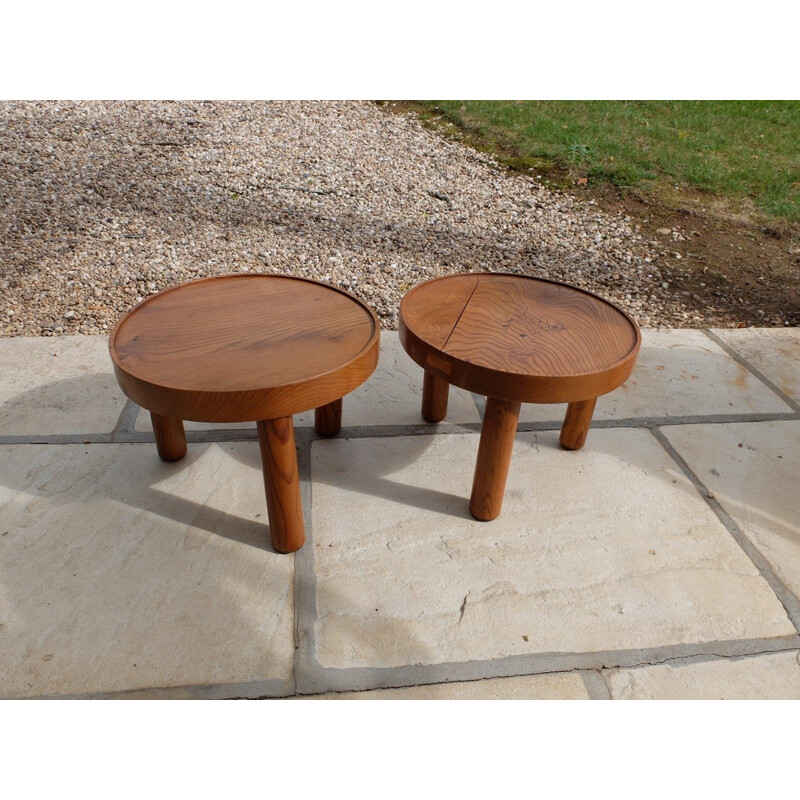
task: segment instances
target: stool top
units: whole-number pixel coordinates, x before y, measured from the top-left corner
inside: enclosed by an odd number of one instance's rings
[[[419,285],[406,294],[400,305],[400,338],[408,354],[427,370],[457,386],[492,397],[529,402],[570,402],[594,398],[615,389],[630,376],[641,344],[640,329],[629,316],[606,300],[576,287],[539,278],[495,273],[471,273],[442,277]]]
[[[167,289],[140,302],[119,321],[110,336],[109,349],[121,387],[126,394],[147,409],[166,416],[201,421],[250,421],[285,416],[324,405],[353,390],[371,374],[377,364],[380,325],[371,308],[342,290],[304,278],[259,274],[219,276],[197,280]]]

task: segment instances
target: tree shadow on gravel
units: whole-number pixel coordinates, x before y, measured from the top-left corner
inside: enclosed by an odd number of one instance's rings
[[[20,223],[5,244],[12,264],[17,238],[44,236],[55,264],[67,264],[84,246],[101,250],[95,269],[107,272],[101,279],[125,283],[132,275],[138,283],[155,282],[158,289],[175,282],[168,268],[162,275],[140,254],[139,241],[155,241],[167,251],[175,248],[182,266],[194,267],[197,276],[248,269],[291,272],[324,278],[377,305],[381,316],[394,322],[395,308],[379,294],[382,283],[400,292],[435,273],[480,270],[515,272],[583,283],[624,302],[619,277],[602,265],[615,259],[602,248],[594,253],[573,244],[567,217],[559,245],[536,238],[536,203],[525,198],[527,184],[519,183],[520,198],[498,197],[491,230],[476,228],[434,163],[417,177],[398,174],[393,182],[337,187],[321,179],[309,179],[300,144],[294,171],[269,170],[255,181],[248,179],[235,151],[226,151],[223,129],[215,125],[215,104],[200,104],[173,117],[163,115],[161,106],[130,104],[138,112],[124,133],[104,138],[105,126],[120,123],[116,116],[85,114],[71,141],[53,143],[65,151],[60,159],[30,165],[37,177],[51,181],[45,192],[56,195],[56,201],[44,201],[33,217],[10,196],[10,214],[19,213]],[[389,203],[388,215],[373,214],[359,206],[377,194]],[[93,142],[120,143],[111,156]],[[392,202],[403,193],[412,197],[401,209]],[[347,261],[350,254],[369,261],[359,268]],[[414,262],[402,266],[409,274],[398,274],[394,259]],[[25,277],[9,270],[4,277],[23,282]],[[197,177],[194,183],[183,180],[187,170]],[[564,197],[565,211],[575,203]],[[192,247],[191,238],[205,241]],[[83,295],[93,303],[87,287]],[[276,237],[284,240],[275,248]]]

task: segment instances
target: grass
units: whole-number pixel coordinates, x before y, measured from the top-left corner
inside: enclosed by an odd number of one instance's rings
[[[562,180],[577,181],[656,191],[661,187],[688,187],[731,199],[750,199],[764,214],[791,222],[800,221],[800,101],[458,101],[420,102],[418,106],[432,116],[441,116],[463,130],[471,144],[496,153],[509,167],[560,175]]]

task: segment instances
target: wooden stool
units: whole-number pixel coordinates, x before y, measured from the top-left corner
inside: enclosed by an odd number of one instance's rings
[[[400,304],[400,339],[408,355],[425,370],[421,415],[430,422],[440,422],[446,415],[450,383],[487,397],[470,504],[471,514],[479,520],[493,520],[500,513],[521,403],[569,403],[560,436],[562,447],[578,450],[585,442],[597,397],[618,388],[631,374],[641,345],[641,332],[631,317],[600,297],[568,285],[536,278],[492,273],[471,273],[433,279],[410,290]]]
[[[343,291],[311,280],[273,275],[230,275],[197,280],[160,292],[139,303],[117,323],[108,342],[117,378],[125,394],[150,412],[159,456],[168,461],[183,458],[187,449],[183,420],[206,422],[257,422],[272,542],[275,549],[286,554],[301,548],[305,538],[292,415],[314,408],[317,433],[334,436],[341,427],[342,397],[363,383],[375,369],[379,353],[380,322],[369,307]]]

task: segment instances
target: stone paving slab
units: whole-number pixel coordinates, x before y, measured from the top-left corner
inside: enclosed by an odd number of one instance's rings
[[[393,689],[382,689],[358,692],[333,693],[311,696],[311,699],[338,700],[543,700],[588,700],[589,696],[580,675],[576,673],[555,673],[507,678],[417,686]]]
[[[84,433],[109,434],[116,426],[126,399],[118,387],[108,350],[107,337],[89,336],[68,336],[64,337],[30,337],[0,338],[0,435],[50,435]]]
[[[420,412],[422,395],[423,371],[404,352],[396,331],[382,331],[379,363],[373,375],[356,390],[344,398],[342,424],[346,427],[425,424]],[[456,387],[451,387],[447,421],[440,424],[445,427],[455,424],[480,422],[480,416],[471,394]],[[228,429],[255,428],[253,423],[214,424],[186,422],[186,430]],[[309,427],[314,425],[314,411],[309,411],[294,416],[295,427]],[[140,410],[135,427],[137,431],[153,431],[149,413]]]
[[[715,329],[711,332],[738,352],[744,358],[787,395],[796,400],[800,400],[800,328],[766,329],[746,329]]]
[[[701,331],[684,329],[644,329],[643,342],[632,377],[616,390],[599,398],[593,417],[598,420],[681,416],[766,413],[784,413],[793,411],[778,396]],[[566,405],[542,405],[524,404],[520,416],[520,422],[563,421]]]
[[[789,588],[796,598],[800,597],[800,431],[800,421],[789,420],[731,424],[674,426],[664,429],[664,434],[703,483],[767,560],[783,584]]]
[[[293,557],[271,551],[257,443],[223,441],[237,434],[223,430],[191,445],[186,459],[170,465],[159,461],[152,444],[11,444],[0,447],[0,697],[73,696],[178,697],[285,697],[301,691],[399,686],[408,687],[316,696],[327,699],[564,698],[610,696],[797,698],[797,651],[739,657],[796,644],[800,605],[800,507],[795,501],[800,463],[800,421],[797,417],[798,330],[756,330],[714,331],[722,346],[700,331],[644,331],[644,349],[632,384],[598,402],[598,420],[710,416],[700,424],[671,424],[651,432],[635,426],[593,430],[583,451],[571,454],[557,447],[557,431],[518,434],[503,515],[493,523],[476,523],[466,509],[479,437],[458,427],[480,421],[472,396],[452,388],[448,422],[419,435],[422,371],[403,353],[396,332],[383,332],[381,361],[372,379],[344,401],[345,436],[311,444],[312,487],[303,483],[310,544]],[[113,375],[105,337],[0,338],[0,437],[109,435],[126,404]],[[522,406],[526,420],[561,423],[563,406]],[[725,423],[726,414],[794,414],[795,419]],[[667,660],[667,664],[587,672],[602,664],[630,665]],[[301,473],[307,476],[309,437],[300,437]],[[295,418],[299,428],[314,424],[311,411]],[[370,435],[372,425],[395,429]],[[767,383],[745,368],[750,362]]]
[[[271,551],[257,444],[249,443],[193,445],[183,462],[161,463],[151,445],[17,445],[0,447],[0,697],[79,695],[162,687],[246,683],[250,694],[293,694],[293,590],[294,558]]]
[[[523,654],[602,651],[710,641],[789,636],[796,632],[771,588],[668,454],[650,433],[641,429],[599,429],[579,454],[558,449],[556,432],[518,434],[502,514],[490,524],[471,519],[467,506],[478,441],[476,434],[319,441],[312,446],[313,570],[316,580],[315,658],[323,668],[383,667],[492,659]]]
[[[736,659],[718,659],[681,665],[657,665],[634,669],[604,671],[604,676],[609,686],[612,699],[643,699],[764,700],[775,699],[800,700],[800,651],[789,651]]]

